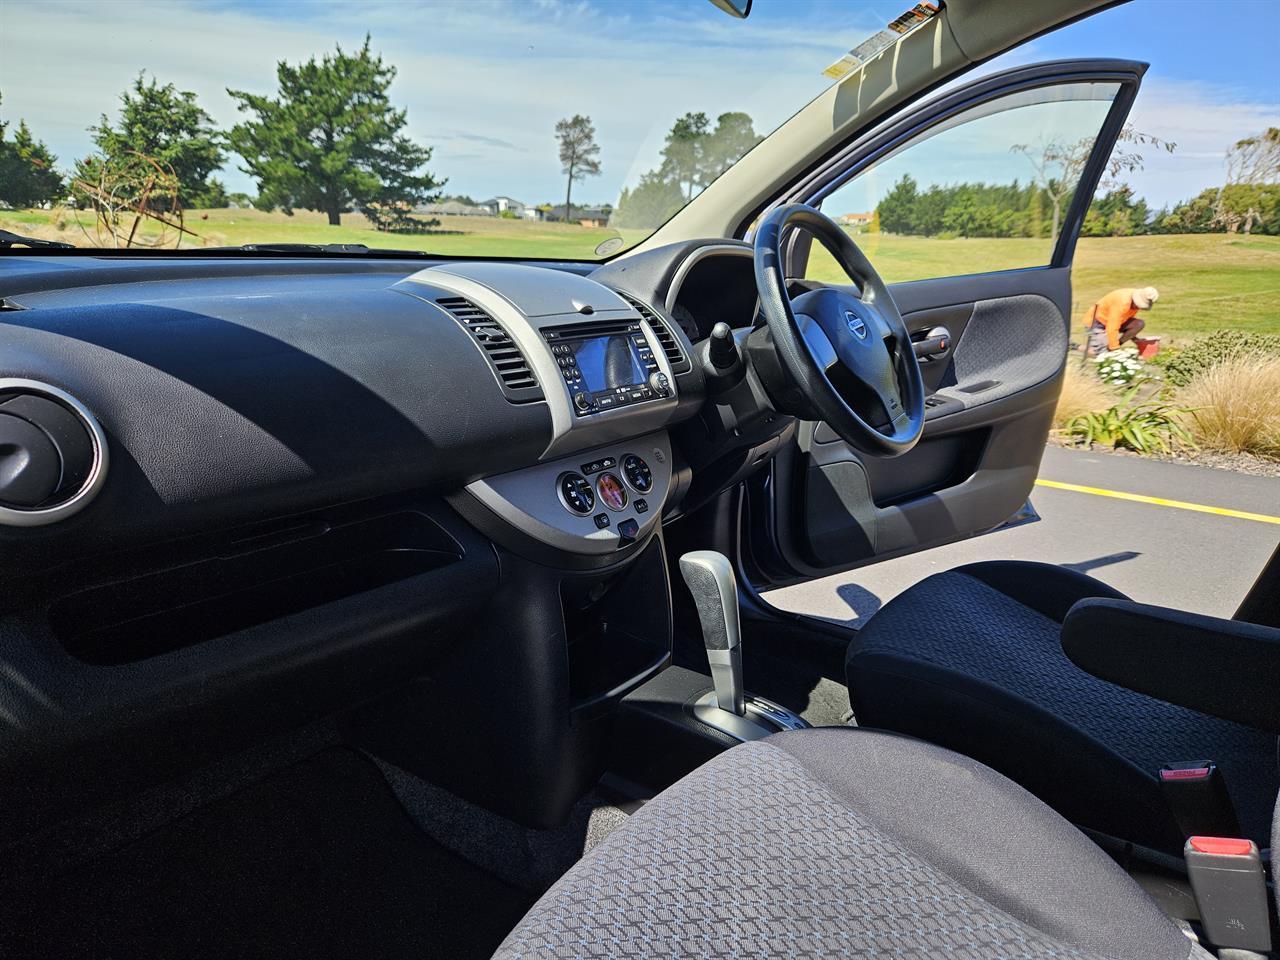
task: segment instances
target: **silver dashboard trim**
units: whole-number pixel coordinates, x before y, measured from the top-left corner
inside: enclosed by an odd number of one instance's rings
[[[43,395],[60,402],[71,409],[85,426],[90,434],[94,451],[94,460],[87,479],[79,491],[67,501],[45,509],[27,510],[0,506],[0,524],[11,526],[28,527],[42,526],[60,521],[82,510],[98,493],[105,483],[109,457],[107,438],[100,424],[84,404],[66,391],[42,382],[23,378],[0,378],[0,392],[18,390]]]
[[[442,288],[466,297],[488,312],[514,341],[528,361],[543,391],[552,419],[553,445],[556,439],[568,433],[574,423],[569,397],[559,368],[537,329],[513,303],[486,284],[448,271],[435,268],[427,268],[407,278],[411,281]],[[552,389],[551,384],[558,384],[561,389]]]
[[[552,436],[541,456],[542,460],[624,439],[663,426],[679,406],[677,381],[652,325],[612,289],[601,283],[573,275],[575,280],[599,287],[601,294],[622,304],[619,309],[597,310],[590,316],[570,311],[528,317],[506,296],[487,282],[463,275],[467,263],[426,268],[406,279],[452,292],[467,298],[488,312],[520,348],[543,390],[552,420]],[[670,384],[670,396],[581,417],[574,415],[570,394],[560,369],[541,333],[542,329],[569,324],[590,323],[593,318],[600,321],[622,318],[638,323],[661,372],[666,375]],[[527,286],[531,282],[529,270],[546,274],[534,282],[554,284],[561,276],[556,270],[512,265],[512,270],[520,270],[519,280]]]

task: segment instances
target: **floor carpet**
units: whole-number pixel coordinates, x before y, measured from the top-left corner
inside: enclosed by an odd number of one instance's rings
[[[0,920],[0,956],[109,958],[127,960],[162,958],[296,957],[317,960],[332,958],[487,958],[530,905],[532,897],[453,854],[420,832],[400,806],[376,766],[352,750],[331,748],[129,844],[24,891],[25,908]]]

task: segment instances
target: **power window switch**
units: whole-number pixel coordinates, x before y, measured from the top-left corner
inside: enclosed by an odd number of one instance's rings
[[[1271,946],[1268,894],[1259,850],[1252,840],[1234,838],[1191,836],[1184,847],[1184,856],[1191,884],[1198,906],[1206,938],[1215,947],[1268,952]]]

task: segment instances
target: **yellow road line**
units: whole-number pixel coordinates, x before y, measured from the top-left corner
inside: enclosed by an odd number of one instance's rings
[[[1162,498],[1148,496],[1038,478],[1034,483],[1039,486],[1167,507],[1280,525],[1280,516],[1273,516]]]

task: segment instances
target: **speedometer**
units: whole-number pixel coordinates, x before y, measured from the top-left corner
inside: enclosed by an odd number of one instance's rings
[[[673,318],[684,332],[691,342],[700,339],[702,335],[699,330],[697,321],[693,314],[682,304],[678,303],[670,310]]]

